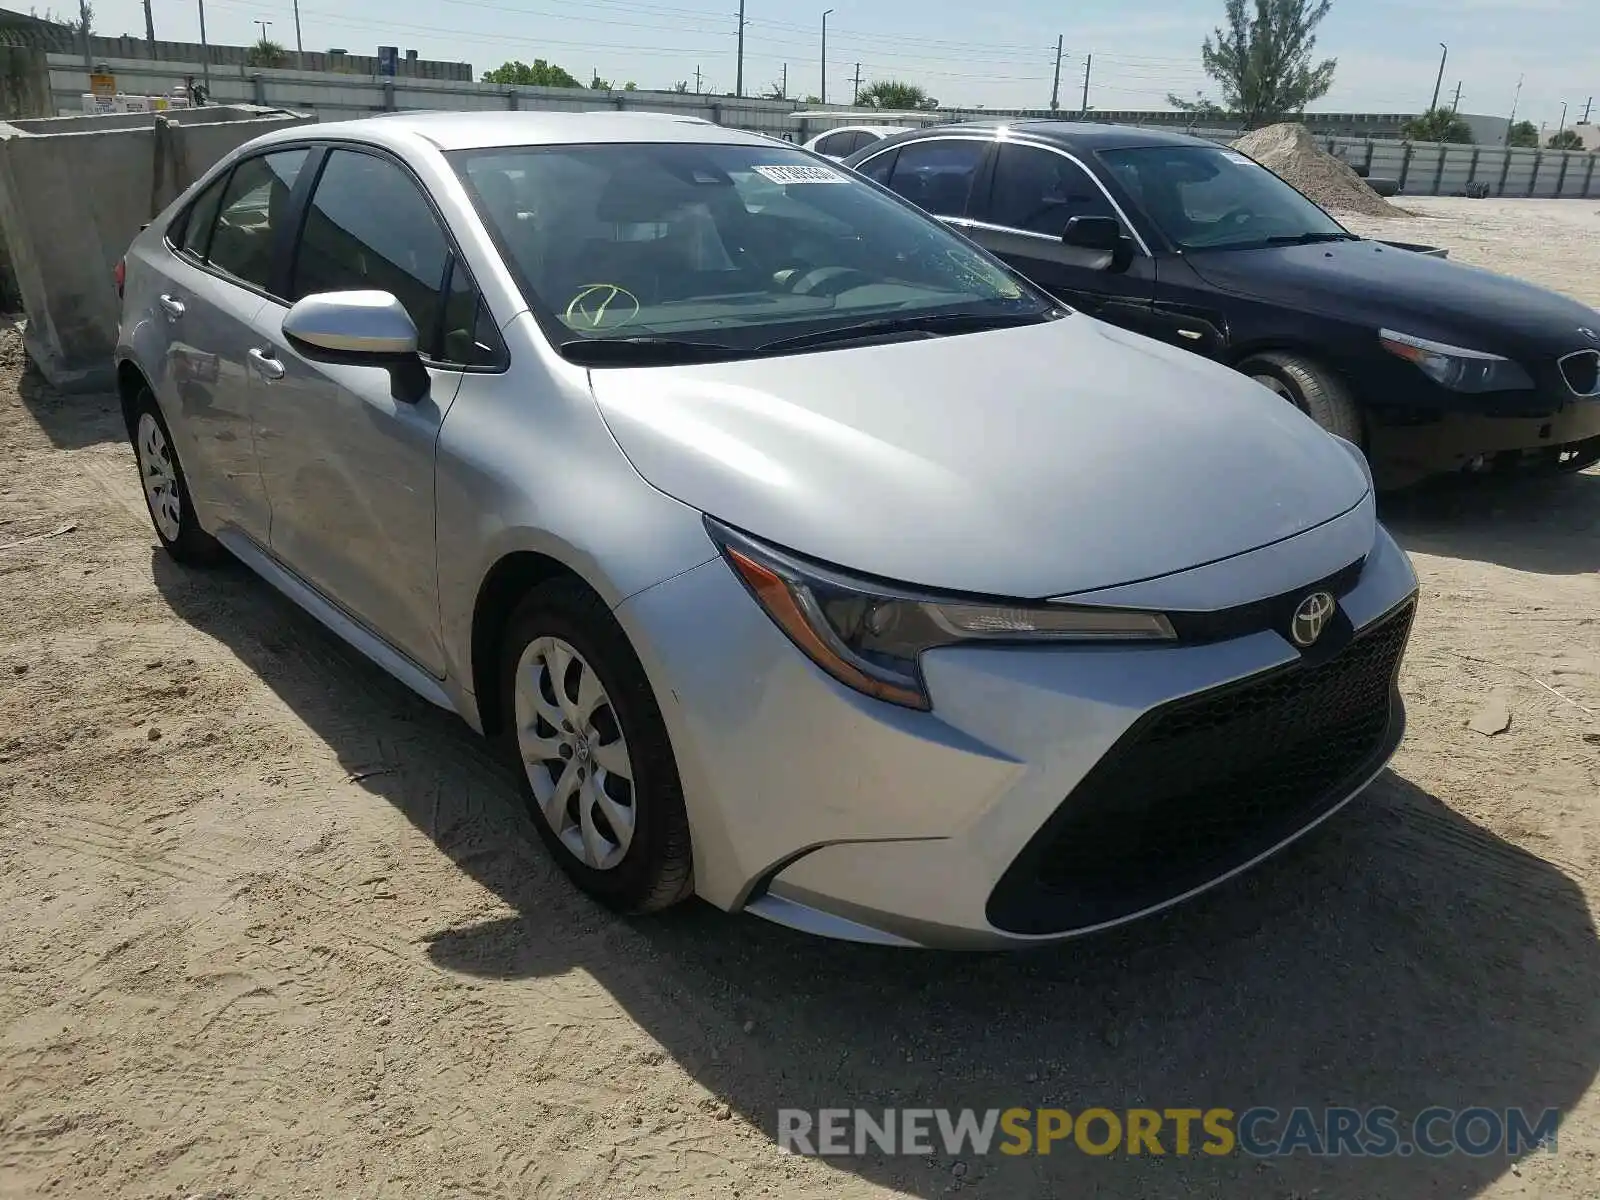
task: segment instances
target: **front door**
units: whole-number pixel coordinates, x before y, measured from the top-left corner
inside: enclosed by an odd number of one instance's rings
[[[255,431],[258,459],[272,510],[270,544],[275,557],[368,628],[436,677],[445,674],[438,629],[434,472],[437,435],[461,382],[460,372],[439,367],[444,331],[444,302],[453,256],[443,230],[415,180],[397,162],[376,154],[337,148],[329,153],[313,191],[291,270],[287,299],[334,291],[377,289],[395,294],[415,322],[428,379],[425,393],[400,387],[389,366],[343,361],[297,348],[282,332],[288,303],[269,302],[257,317]]]
[[[1124,226],[1124,250],[1110,267],[1097,267],[1098,253],[1065,245],[1060,238],[1071,217],[1102,216],[1122,220],[1104,191],[1078,163],[1059,150],[1015,142],[1000,142],[989,187],[969,208],[970,221],[958,223],[965,233],[1018,270],[1038,286],[1073,307],[1114,324],[1148,334],[1151,330],[1155,282],[1154,262]]]

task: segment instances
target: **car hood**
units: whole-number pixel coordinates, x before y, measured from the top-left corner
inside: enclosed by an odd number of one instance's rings
[[[1561,354],[1600,345],[1579,331],[1585,328],[1600,331],[1600,313],[1568,297],[1494,272],[1368,240],[1244,250],[1195,251],[1185,255],[1193,269],[1210,284],[1224,290],[1300,310],[1347,316],[1354,311],[1373,324],[1501,354]]]
[[[592,370],[591,382],[600,410],[622,449],[645,479],[665,493],[759,537],[837,566],[928,588],[1017,597],[1053,596],[1156,577],[1245,552],[1300,533],[1349,511],[1368,492],[1368,477],[1349,449],[1266,389],[1209,361],[1077,314],[1037,326],[718,364]]]

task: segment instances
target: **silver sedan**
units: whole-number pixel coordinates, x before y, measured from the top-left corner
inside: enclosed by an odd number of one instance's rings
[[[575,883],[618,910],[648,912],[691,896],[821,934],[901,945],[992,946],[1055,940],[1158,910],[1256,863],[1333,813],[1382,769],[1400,739],[1404,716],[1395,684],[1417,589],[1408,560],[1378,524],[1363,457],[1260,386],[1222,367],[1061,308],[987,254],[878,186],[803,150],[689,119],[638,114],[424,114],[284,130],[248,144],[209,171],[135,241],[117,275],[124,294],[117,358],[124,409],[158,540],[181,562],[236,556],[382,668],[491,738],[517,770],[533,825]]]

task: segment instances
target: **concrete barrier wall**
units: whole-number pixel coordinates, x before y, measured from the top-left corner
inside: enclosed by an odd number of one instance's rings
[[[133,114],[45,118],[0,124],[0,221],[28,320],[27,352],[52,384],[63,390],[95,389],[110,385],[118,312],[112,272],[141,226],[213,163],[237,146],[269,130],[311,120],[302,114],[217,106],[159,114]]]
[[[340,73],[213,65],[210,70],[211,98],[217,103],[247,103],[288,108],[312,114],[321,121],[353,119],[391,111],[446,110],[458,111],[514,109],[572,111],[603,109],[669,112],[695,116],[734,128],[802,141],[802,128],[791,116],[803,106],[797,102],[671,92],[621,91],[518,86],[436,79],[363,77]],[[197,62],[106,59],[121,92],[132,94],[164,94],[188,75],[203,77]],[[51,89],[59,110],[78,111],[89,81],[80,58],[54,53],[49,56]]]

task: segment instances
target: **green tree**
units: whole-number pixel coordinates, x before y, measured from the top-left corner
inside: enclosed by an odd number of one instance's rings
[[[636,82],[632,80],[629,80],[624,83],[623,88],[624,91],[630,92],[638,90]]]
[[[537,59],[530,65],[519,61],[509,61],[494,69],[484,73],[483,80],[489,82],[515,85],[578,88],[582,86],[579,80],[564,69],[543,59]]]
[[[1536,126],[1530,121],[1525,120],[1514,124],[1509,129],[1507,145],[1513,147],[1537,148],[1539,140],[1539,132]]]
[[[246,50],[246,65],[267,68],[281,68],[287,61],[287,53],[282,45],[263,36]]]
[[[1306,106],[1329,92],[1336,67],[1335,58],[1313,63],[1317,27],[1331,8],[1331,0],[1225,0],[1224,26],[1219,26],[1204,42],[1201,53],[1203,70],[1219,85],[1223,107],[1239,116],[1247,130],[1279,118],[1302,113]],[[1212,103],[1203,97],[1188,101],[1170,93],[1167,101],[1180,110],[1192,112]]]
[[[94,34],[95,12],[93,4],[85,4],[80,12],[72,12],[59,16],[51,9],[47,8],[42,15],[34,8],[30,7],[29,14],[35,18],[57,24],[64,25],[75,34],[82,34],[86,17],[90,33]]]
[[[1576,130],[1566,129],[1550,136],[1546,143],[1546,148],[1557,150],[1584,150],[1583,138]]]
[[[1440,107],[1405,122],[1402,127],[1402,136],[1413,141],[1471,144],[1475,141],[1469,125],[1448,108]]]
[[[889,110],[931,110],[938,108],[938,101],[929,95],[918,85],[892,80],[884,80],[871,83],[858,94],[856,101],[858,105]]]

